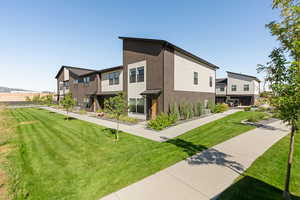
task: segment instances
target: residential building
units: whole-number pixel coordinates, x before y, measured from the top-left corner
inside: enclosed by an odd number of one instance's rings
[[[161,112],[168,112],[172,103],[192,103],[194,104],[200,102],[206,104],[210,101],[214,103],[215,99],[215,79],[217,66],[165,40],[161,40],[141,38],[119,37],[123,42],[123,65],[102,70],[92,70],[84,69],[86,73],[73,72],[74,68],[63,66],[56,77],[58,81],[58,87],[68,81],[67,85],[69,90],[80,106],[93,110],[103,107],[103,102],[105,98],[115,95],[120,92],[124,92],[127,101],[129,106],[128,115],[144,119],[153,119]],[[61,80],[61,78],[67,69],[69,72],[68,80]],[[59,92],[65,94],[64,86]],[[72,76],[76,77],[70,82]]]
[[[237,73],[231,72],[227,72],[227,78],[222,78],[216,79],[216,103],[228,103],[230,102],[236,104],[236,105],[247,106],[255,104],[255,103],[259,96],[260,92],[260,80],[256,77],[248,75]]]

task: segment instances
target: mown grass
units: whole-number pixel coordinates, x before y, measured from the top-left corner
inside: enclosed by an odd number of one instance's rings
[[[13,177],[11,185],[12,192],[16,200],[31,199],[97,199],[137,181],[196,153],[254,128],[240,123],[240,121],[249,118],[249,112],[239,112],[192,130],[167,142],[159,143],[125,133],[120,133],[120,140],[116,145],[110,129],[75,119],[71,120],[65,120],[65,116],[44,110],[31,108],[12,109],[10,114],[19,122],[16,131],[17,139],[13,142],[17,145],[16,152],[8,158],[15,168],[11,172]]]
[[[287,164],[289,145],[289,135],[282,139],[273,146],[254,162],[250,168],[241,176],[237,179],[236,183],[222,193],[219,199],[222,200],[229,200],[233,199],[246,200],[254,199],[265,200],[282,200],[282,191],[284,188],[286,170]],[[294,160],[291,177],[290,190],[292,194],[292,199],[296,200],[300,200],[300,140],[300,132],[296,136],[295,145]]]
[[[8,111],[5,106],[1,105],[0,106],[0,199],[3,200],[9,200],[10,198],[8,190],[8,183],[9,177],[6,169],[8,168],[8,163],[6,158],[9,154],[13,147],[12,148],[11,142],[12,138],[13,138],[15,125],[13,120],[9,117],[8,112]]]

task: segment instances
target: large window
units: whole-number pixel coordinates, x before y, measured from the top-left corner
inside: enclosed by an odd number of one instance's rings
[[[129,72],[129,82],[132,83],[140,82],[144,82],[144,67],[142,66],[143,67],[134,68],[130,69]]]
[[[119,80],[120,72],[112,72],[108,74],[109,81],[109,85],[118,85],[119,84]]]
[[[244,91],[249,91],[249,84],[244,84]]]
[[[198,85],[198,72],[194,72],[194,85]]]
[[[132,70],[131,68],[129,74],[130,78],[130,83],[135,83],[136,81],[136,68],[132,68]]]
[[[236,91],[237,90],[237,86],[236,85],[232,85],[231,87],[231,91]]]
[[[213,85],[213,77],[211,75],[209,78],[209,86],[212,87]]]
[[[144,98],[130,98],[129,101],[129,112],[136,113],[144,114],[145,112],[145,102]]]

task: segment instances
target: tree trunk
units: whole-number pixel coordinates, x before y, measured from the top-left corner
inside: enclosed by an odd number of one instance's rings
[[[285,200],[289,200],[291,199],[290,196],[289,188],[290,182],[291,171],[293,159],[294,148],[294,144],[295,136],[296,126],[295,122],[292,122],[292,125],[290,139],[290,144],[289,149],[288,160],[286,176],[285,185],[285,189],[283,193],[283,197]]]
[[[119,117],[117,117],[117,128],[115,138],[117,142],[119,139],[118,133],[119,131]]]

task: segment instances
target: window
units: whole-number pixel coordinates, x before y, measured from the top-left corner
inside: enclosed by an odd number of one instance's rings
[[[136,68],[132,68],[131,70],[130,68],[130,74],[129,72],[130,79],[130,83],[135,83],[136,81]]]
[[[144,82],[144,67],[142,66],[143,67],[138,67],[137,70],[138,74],[137,75],[137,82]]]
[[[84,77],[83,80],[84,83],[89,83],[90,81],[90,77],[88,76],[86,77]]]
[[[143,98],[129,98],[129,112],[136,113],[144,114],[145,112],[145,99]]]
[[[237,90],[237,86],[236,85],[232,85],[231,87],[231,91],[236,91]]]
[[[145,103],[144,98],[139,98],[141,99],[137,99],[137,113],[145,114],[144,113],[144,105]]]
[[[249,84],[244,84],[244,91],[249,91]]]
[[[109,85],[114,85],[114,77],[113,73],[109,73],[108,78],[109,76]]]
[[[136,68],[134,68],[130,69],[129,74],[129,82],[132,83],[140,82],[144,82],[144,66]]]
[[[65,81],[63,85],[64,85],[65,89],[68,89],[69,87],[69,81]]]
[[[136,111],[136,99],[134,98],[130,98],[129,101],[129,111],[135,113]]]
[[[212,87],[213,85],[213,77],[211,75],[209,78],[209,86]]]
[[[198,85],[198,72],[194,72],[194,85]]]
[[[73,83],[76,84],[78,84],[79,80],[78,82],[78,79],[74,79]]]
[[[108,74],[109,84],[110,85],[118,85],[119,84],[119,80],[120,72],[112,72]]]
[[[117,85],[119,84],[119,80],[120,72],[114,72],[114,84]]]
[[[223,92],[225,91],[225,88],[224,87],[220,87],[220,91]]]

